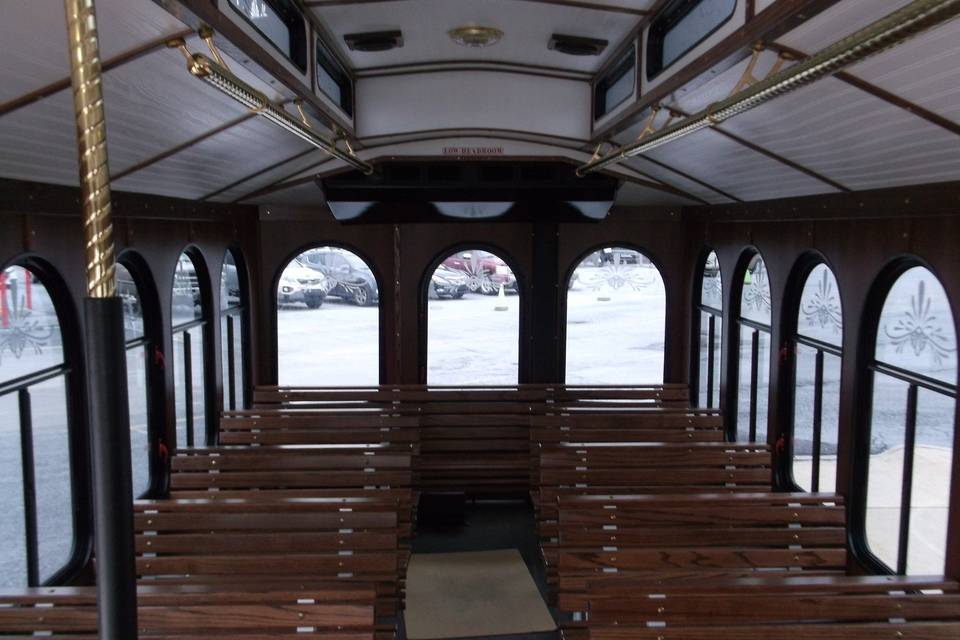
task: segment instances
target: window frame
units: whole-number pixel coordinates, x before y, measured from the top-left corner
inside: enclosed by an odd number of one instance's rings
[[[304,74],[309,66],[307,21],[295,4],[292,0],[261,0],[273,9],[288,29],[290,37],[290,52],[285,52],[238,7],[230,0],[226,0],[227,5],[273,48]]]
[[[788,366],[781,368],[781,412],[784,426],[784,453],[779,459],[779,484],[791,491],[802,492],[820,492],[820,462],[822,455],[822,396],[824,380],[823,376],[825,359],[827,355],[839,358],[841,371],[844,363],[843,330],[846,319],[843,315],[843,301],[835,271],[829,261],[818,253],[810,253],[801,257],[792,273],[786,290],[784,309],[789,310],[782,318],[782,335],[789,337],[784,341],[787,348]],[[837,299],[841,308],[841,320],[840,347],[809,336],[801,335],[799,324],[804,289],[814,270],[821,265],[825,266],[837,282]],[[810,490],[802,488],[796,480],[794,473],[794,446],[797,367],[799,362],[798,349],[800,345],[816,350],[814,382],[814,410],[812,430],[811,477]]]
[[[653,80],[669,69],[725,25],[734,17],[739,6],[739,0],[735,0],[733,8],[725,18],[681,53],[669,63],[663,65],[663,50],[666,37],[670,30],[702,4],[713,0],[675,0],[662,10],[653,18],[647,31],[645,52],[646,56],[646,71],[645,75],[648,82]]]
[[[329,100],[335,104],[351,119],[354,115],[354,81],[344,65],[320,36],[315,35],[315,53],[314,76],[317,90]],[[341,95],[339,101],[321,89],[319,74],[321,67],[341,89]]]
[[[772,353],[775,348],[773,341],[773,327],[774,313],[773,289],[771,286],[771,318],[769,326],[743,317],[742,300],[744,288],[744,279],[751,262],[758,256],[763,263],[769,279],[769,271],[766,260],[761,252],[756,247],[749,247],[742,252],[733,275],[730,304],[730,327],[723,329],[729,333],[728,350],[726,405],[725,415],[726,419],[728,440],[732,442],[756,442],[756,432],[758,425],[757,401],[759,397],[759,332],[767,333],[770,338],[770,349]],[[738,418],[740,406],[739,387],[740,389],[741,333],[744,326],[752,329],[751,361],[750,376],[750,422],[747,441],[738,441],[737,434],[739,429]],[[770,417],[768,404],[767,427],[767,439],[769,439]],[[766,364],[768,373],[768,394],[770,365],[769,360]]]
[[[691,352],[690,384],[691,388],[690,396],[696,404],[699,404],[700,386],[700,365],[701,355],[700,351],[701,313],[710,314],[708,333],[708,347],[709,353],[707,379],[707,405],[699,409],[722,409],[722,394],[718,388],[714,405],[713,382],[721,376],[723,353],[722,345],[723,325],[723,278],[718,255],[715,249],[706,246],[701,252],[701,257],[697,266],[697,275],[694,279],[695,284],[692,294],[693,310],[691,344],[696,346]],[[703,280],[706,272],[707,262],[711,254],[717,255],[717,268],[721,283],[721,308],[719,309],[703,304],[702,299]],[[712,362],[715,349],[714,343],[716,331],[716,323],[719,319],[722,340],[718,350],[720,362]]]
[[[198,328],[203,342],[202,347],[202,356],[201,383],[204,393],[204,435],[209,447],[218,443],[218,412],[212,398],[216,398],[215,363],[216,348],[212,328],[212,297],[208,267],[202,253],[194,246],[188,246],[178,253],[171,280],[170,300],[171,308],[170,337],[171,343],[170,364],[173,368],[173,377],[174,437],[177,449],[196,446],[196,434],[193,428],[193,390],[195,386],[193,379],[192,335],[191,334],[184,348],[185,411],[188,419],[186,428],[187,440],[184,444],[176,440],[176,421],[177,417],[176,396],[176,360],[174,338],[178,333],[186,333]],[[176,271],[180,258],[185,255],[190,259],[193,265],[200,296],[201,318],[174,325],[172,310],[173,289],[176,281]]]
[[[28,510],[30,499],[26,497],[27,482],[21,488],[24,492],[26,574],[28,586],[33,587],[63,584],[79,574],[87,564],[93,553],[92,498],[89,485],[90,469],[85,373],[82,343],[76,311],[69,289],[57,270],[44,260],[31,254],[0,263],[0,273],[11,267],[18,267],[30,271],[40,282],[48,294],[55,310],[63,348],[63,361],[58,365],[33,372],[24,376],[0,382],[0,395],[17,392],[20,409],[21,473],[26,481],[24,422],[22,410],[25,392],[29,402],[29,387],[63,376],[68,454],[70,462],[70,488],[73,535],[69,559],[43,583],[39,583],[39,533],[37,526],[36,488],[33,489],[33,520],[31,533]],[[30,437],[32,443],[32,416],[28,410]],[[30,461],[34,460],[35,447],[30,447]],[[30,474],[35,478],[35,463]]]
[[[594,122],[604,118],[626,102],[636,93],[639,62],[638,47],[635,41],[608,70],[607,69],[594,85],[592,105],[594,111],[593,116]],[[616,103],[611,105],[606,104],[606,93],[609,88],[633,70],[633,89],[631,93]]]
[[[229,348],[227,355],[228,371],[221,371],[221,382],[227,382],[223,386],[223,400],[221,404],[225,410],[231,411],[244,409],[250,406],[252,398],[250,379],[249,290],[245,262],[239,248],[231,246],[225,249],[223,261],[221,265],[221,287],[223,280],[223,271],[227,263],[226,259],[228,254],[232,256],[237,278],[237,283],[239,290],[239,302],[236,306],[219,307],[219,316],[222,325],[226,321],[227,335],[220,335],[221,352],[225,341]],[[240,370],[241,389],[236,389],[235,365],[236,355],[233,349],[235,342],[235,332],[240,331]],[[234,328],[235,319],[239,321],[239,329]],[[225,354],[221,354],[221,364]]]
[[[915,443],[911,435],[915,435],[918,393],[920,388],[953,398],[955,406],[960,398],[957,386],[876,360],[876,346],[883,309],[893,287],[904,273],[915,267],[924,267],[942,286],[942,280],[932,266],[915,256],[897,259],[875,281],[868,294],[860,325],[859,355],[857,365],[859,376],[857,410],[858,419],[855,423],[856,440],[852,457],[852,486],[857,488],[850,497],[852,520],[850,524],[851,547],[854,557],[871,572],[886,575],[905,575],[909,548],[909,526],[912,495],[913,458]],[[877,372],[908,384],[904,439],[904,461],[902,470],[899,530],[898,534],[897,567],[891,567],[873,553],[867,540],[866,518],[868,507],[868,487],[870,460],[870,442],[872,430],[874,385]],[[959,426],[955,418],[953,426],[955,438]],[[957,449],[952,450],[954,465],[957,461]]]
[[[147,411],[149,451],[148,455],[149,485],[146,492],[134,498],[139,499],[162,495],[165,489],[163,485],[165,474],[162,461],[159,457],[159,444],[163,441],[165,425],[164,413],[166,400],[164,390],[165,385],[162,367],[158,365],[158,353],[162,353],[163,329],[156,286],[146,262],[140,255],[129,249],[120,253],[117,260],[131,275],[143,312],[143,335],[139,338],[124,341],[125,354],[135,348],[143,348],[147,375]]]

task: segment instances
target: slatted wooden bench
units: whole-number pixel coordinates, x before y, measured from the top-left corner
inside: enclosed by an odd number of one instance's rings
[[[613,583],[633,577],[658,580],[684,572],[694,575],[699,571],[722,572],[844,572],[847,563],[845,510],[842,499],[834,494],[747,493],[741,494],[680,494],[600,496],[560,496],[557,570],[563,582],[558,601],[563,611],[585,611],[586,581],[606,576]]]
[[[247,640],[281,638],[312,638],[331,640],[372,640],[374,636],[374,590],[362,585],[311,585],[294,589],[265,588],[257,585],[232,584],[217,586],[140,586],[137,593],[139,637],[175,640],[198,640],[202,638],[243,638]],[[30,589],[0,591],[0,637],[9,638],[61,637],[96,640],[97,636],[96,587],[44,587]]]
[[[192,583],[196,584],[255,583],[259,581],[330,581],[376,586],[378,615],[394,615],[397,606],[400,558],[396,507],[389,500],[374,498],[348,501],[306,498],[298,499],[269,499],[136,501],[135,505],[136,567],[141,583]]]
[[[413,486],[412,455],[408,453],[350,448],[305,446],[267,446],[257,447],[225,446],[181,450],[171,458],[171,497],[178,498],[208,497],[204,494],[255,490],[279,497],[362,497],[374,492],[388,492],[390,497],[396,498],[401,536],[411,536],[413,501]]]
[[[585,626],[591,639],[664,638],[687,640],[734,638],[955,638],[960,630],[960,586],[954,581],[938,576],[844,576],[804,577],[789,576],[740,579],[702,583],[689,582],[669,585],[599,579],[590,581]],[[565,635],[577,637],[577,630],[572,626]]]
[[[223,416],[220,422],[220,445],[369,445],[417,454],[419,439],[419,419],[414,416],[401,416],[378,412],[348,411],[331,412],[315,411],[290,411],[281,409],[232,412]]]

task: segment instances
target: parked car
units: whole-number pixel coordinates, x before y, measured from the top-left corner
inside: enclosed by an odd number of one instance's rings
[[[500,258],[486,251],[462,251],[454,254],[442,262],[443,266],[465,273],[467,277],[467,286],[469,291],[492,295],[497,294],[501,285],[506,289],[516,292],[517,288],[517,281],[510,267]]]
[[[468,277],[464,272],[452,269],[444,265],[440,265],[434,272],[431,278],[430,289],[428,293],[431,298],[446,298],[457,299],[462,298],[468,289]]]
[[[278,286],[278,305],[302,303],[311,309],[320,308],[327,294],[327,287],[326,280],[323,274],[303,265],[299,259],[295,259],[284,270],[280,278]]]
[[[364,261],[351,252],[338,249],[324,249],[312,250],[306,254],[306,265],[313,269],[322,273],[327,279],[327,296],[334,296],[361,306],[372,305],[378,303],[378,289],[375,277]]]

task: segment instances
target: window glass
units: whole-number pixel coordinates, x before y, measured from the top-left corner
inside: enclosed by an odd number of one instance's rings
[[[701,282],[701,292],[700,301],[701,305],[710,307],[717,310],[722,310],[723,306],[722,297],[722,277],[720,271],[718,258],[715,252],[711,252],[706,258]]]
[[[740,358],[737,427],[737,441],[766,441],[769,379],[770,333],[747,326],[740,326]],[[756,434],[754,439],[750,438],[751,409],[753,405],[751,389],[752,380],[751,375],[753,363],[754,337],[756,337]]]
[[[116,266],[117,294],[121,299],[123,303],[124,331],[126,341],[134,340],[144,335],[144,320],[139,291],[131,273],[123,264],[118,263]]]
[[[16,393],[0,395],[0,483],[0,497],[2,501],[3,517],[0,517],[0,538],[4,541],[0,551],[0,587],[14,587],[19,588],[27,586],[27,560],[25,538],[25,520],[23,500],[23,483],[18,398]]]
[[[567,305],[566,382],[570,384],[622,384],[659,383],[663,381],[664,340],[666,296],[663,281],[656,266],[642,253],[622,247],[605,247],[584,258],[575,268],[568,285]]]
[[[10,266],[0,272],[0,382],[12,380],[34,372],[63,364],[64,357],[59,324],[53,303],[47,291],[34,272],[19,266]]]
[[[874,363],[870,365],[873,382],[873,401],[870,429],[867,482],[866,539],[873,554],[892,569],[912,574],[941,573],[944,569],[950,477],[954,464],[957,357],[953,316],[943,287],[928,269],[917,266],[904,271],[889,290],[878,322]],[[909,471],[911,483],[910,495],[904,495],[902,483]],[[906,540],[900,540],[901,528],[906,524]]]
[[[317,86],[321,92],[342,108],[345,113],[351,116],[353,111],[352,102],[352,83],[349,77],[338,61],[328,50],[323,41],[318,38],[316,42],[316,72]]]
[[[836,278],[830,269],[822,263],[813,268],[805,283],[800,300],[800,315],[798,321],[798,334],[840,347],[842,343],[842,310]]]
[[[126,357],[130,419],[130,426],[133,496],[138,497],[144,494],[150,487],[149,462],[149,421],[146,358],[145,347],[134,347],[127,350]]]
[[[636,82],[636,49],[632,46],[619,60],[615,66],[598,82],[594,90],[595,94],[594,117],[599,118],[608,113],[617,106],[632,96]]]
[[[74,540],[73,525],[71,475],[65,377],[60,376],[34,386],[30,388],[33,425],[33,439],[37,512],[38,547],[40,563],[40,582],[46,581],[70,559]]]
[[[279,48],[289,55],[291,47],[290,30],[278,13],[266,0],[229,0],[231,4],[243,14],[259,31]]]
[[[814,449],[814,410],[816,391],[816,367],[817,349],[802,343],[796,346],[796,365],[794,399],[793,458],[794,481],[804,490],[833,491],[835,487],[837,441],[839,418],[839,400],[841,365],[841,357],[824,351],[821,397],[820,437],[818,482],[815,489],[813,483]]]
[[[957,381],[957,345],[951,309],[945,291],[937,279],[928,269],[919,266],[910,269],[901,275],[891,289],[882,310],[877,337],[875,357],[878,361],[905,369],[954,385]]]
[[[193,260],[185,253],[179,258],[175,269],[172,297],[172,309],[173,325],[175,326],[203,319],[203,314],[201,294],[197,272]]]
[[[302,253],[288,263],[281,273],[277,290],[277,332],[279,384],[327,386],[374,385],[379,384],[379,292],[376,277],[366,262],[348,250],[330,246],[322,246]]]
[[[427,288],[428,328],[427,383],[436,385],[513,384],[518,383],[519,341],[519,286],[515,275],[505,261],[495,254],[477,249],[471,249],[450,255],[440,263],[431,275]]]
[[[662,68],[666,68],[730,18],[735,8],[737,0],[702,0],[689,10],[664,33],[662,41]]]
[[[744,276],[744,284],[741,297],[741,317],[766,325],[770,325],[771,317],[771,292],[765,265],[761,256],[757,253],[750,262]]]
[[[717,408],[719,404],[719,399],[722,333],[722,317],[701,310],[700,314],[699,379],[699,407],[710,408]],[[710,344],[710,324],[712,320],[714,328],[712,350]],[[712,384],[709,376],[712,365]]]
[[[241,307],[243,302],[241,292],[236,260],[232,252],[228,250],[225,255],[224,261],[221,273],[220,288],[220,306],[222,310]]]

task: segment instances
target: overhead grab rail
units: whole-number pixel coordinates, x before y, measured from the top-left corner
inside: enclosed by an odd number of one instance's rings
[[[672,125],[665,126],[651,135],[643,135],[636,141],[594,158],[577,168],[576,174],[580,177],[627,158],[641,154],[733,117],[783,95],[794,91],[899,44],[911,37],[956,17],[960,12],[960,0],[915,0],[911,4],[838,41],[805,60],[756,82],[726,98]]]
[[[198,34],[207,44],[215,61],[202,54],[190,52],[183,39],[170,41],[169,46],[180,50],[186,59],[189,72],[233,99],[252,111],[332,156],[368,175],[375,171],[372,165],[358,158],[343,134],[338,138],[346,141],[347,150],[340,149],[337,145],[338,140],[329,140],[311,131],[311,126],[299,104],[297,106],[303,122],[292,116],[281,106],[271,101],[267,96],[239,78],[230,71],[215,45],[212,38],[212,31],[203,28]]]

